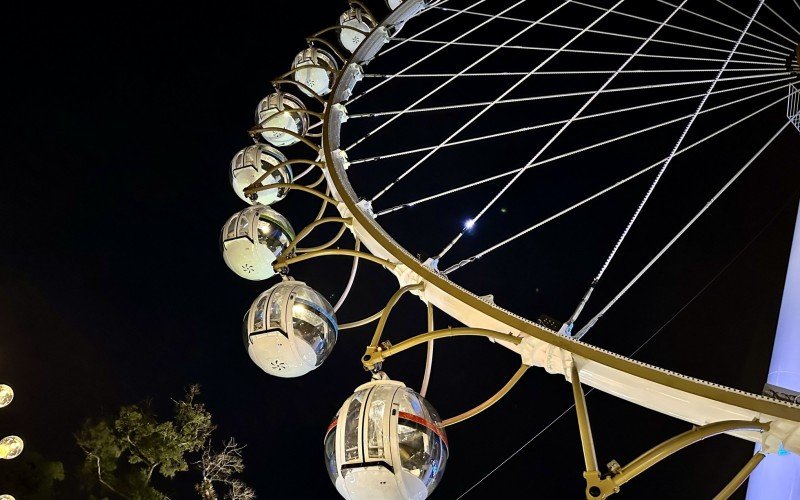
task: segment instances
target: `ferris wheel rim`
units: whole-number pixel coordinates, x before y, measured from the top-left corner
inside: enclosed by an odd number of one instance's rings
[[[346,69],[370,61],[363,55],[373,48],[379,37],[392,38],[391,27],[417,16],[424,8],[425,0],[407,0],[391,13],[373,29],[343,66],[327,98],[322,123],[322,153],[326,165],[325,174],[332,189],[332,196],[339,201],[339,210],[354,219],[351,231],[361,230],[372,240],[361,242],[374,254],[376,249],[369,246],[376,244],[396,262],[405,267],[415,277],[445,293],[462,304],[493,319],[510,329],[560,349],[587,362],[593,362],[646,380],[655,384],[670,387],[702,398],[745,409],[765,416],[800,422],[800,406],[692,377],[635,360],[627,357],[559,334],[486,300],[455,283],[421,262],[392,238],[374,218],[364,211],[346,173],[342,157],[337,154],[339,133],[342,120],[332,118],[337,105],[344,103],[342,86],[346,84]],[[416,12],[403,19],[403,15],[416,8]],[[434,300],[433,305],[442,308]]]

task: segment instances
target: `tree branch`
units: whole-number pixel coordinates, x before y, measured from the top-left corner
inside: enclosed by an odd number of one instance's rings
[[[96,465],[96,469],[98,480],[101,484],[114,493],[127,500],[133,500],[128,496],[119,491],[110,484],[105,481],[102,476],[101,467],[101,460],[99,456],[87,450],[86,448],[79,444],[79,446],[89,458],[94,458]]]

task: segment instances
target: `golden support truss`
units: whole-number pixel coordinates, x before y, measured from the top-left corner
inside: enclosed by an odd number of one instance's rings
[[[621,486],[666,458],[693,444],[712,436],[733,431],[754,431],[765,432],[770,430],[770,424],[765,422],[732,420],[716,422],[701,426],[697,426],[652,448],[625,466],[621,466],[615,461],[610,462],[608,473],[602,474],[598,469],[591,428],[584,393],[580,383],[578,366],[572,363],[571,380],[586,469],[583,475],[586,481],[586,500],[605,499],[620,491]],[[765,456],[758,452],[714,499],[728,499],[748,477]]]

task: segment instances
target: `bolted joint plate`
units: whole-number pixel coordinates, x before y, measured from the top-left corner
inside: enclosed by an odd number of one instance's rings
[[[587,500],[605,499],[620,491],[619,487],[616,485],[611,477],[602,478],[599,471],[583,472],[583,474],[587,485],[585,490]]]
[[[544,368],[548,373],[555,374],[563,374],[568,381],[571,372],[573,361],[572,355],[557,347],[530,336],[526,336],[518,347],[520,355],[522,359],[522,363],[528,366],[536,366]]]
[[[341,128],[341,124],[346,122],[348,118],[347,111],[343,104],[333,104],[331,108],[328,118],[332,124],[331,129],[331,134],[328,135],[329,146],[332,150],[339,151],[343,155],[345,155],[344,159],[347,165],[350,165],[346,161],[346,156],[344,152],[339,149],[341,144],[341,137],[340,132]],[[324,149],[320,151],[320,158],[325,158]]]
[[[340,77],[340,83],[337,87],[333,96],[332,102],[339,103],[348,100],[352,95],[352,91],[356,84],[363,79],[364,75],[361,65],[355,63],[351,63],[342,70]]]

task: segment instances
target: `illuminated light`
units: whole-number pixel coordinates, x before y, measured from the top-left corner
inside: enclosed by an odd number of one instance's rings
[[[20,437],[11,435],[13,436],[8,436],[0,440],[0,459],[14,459],[22,453],[24,446],[24,442]]]
[[[14,397],[14,393],[13,389],[9,386],[4,384],[0,384],[0,408],[8,406],[12,401]],[[2,497],[0,497],[0,500],[2,500]]]
[[[0,500],[17,500],[11,495],[7,494],[4,494],[0,495]]]
[[[475,221],[472,219],[468,219],[464,225],[465,229],[470,230],[468,229],[472,229],[475,224]]]

